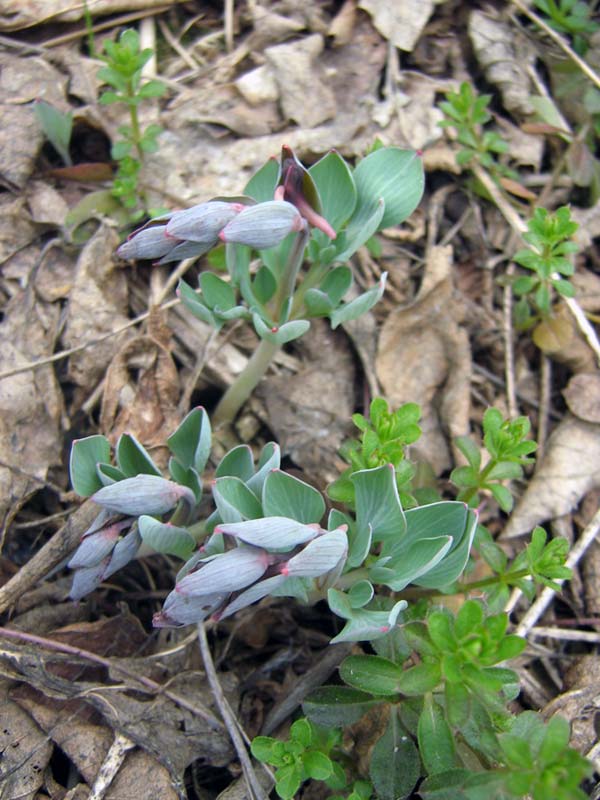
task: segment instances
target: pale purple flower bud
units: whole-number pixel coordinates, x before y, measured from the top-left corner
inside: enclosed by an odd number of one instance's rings
[[[289,233],[301,231],[306,224],[295,206],[283,200],[273,200],[247,207],[231,220],[218,236],[225,243],[235,243],[249,246],[258,249],[265,249],[278,245]]]
[[[78,548],[75,553],[71,558],[67,566],[72,569],[83,568],[87,568],[96,565],[112,552],[119,538],[122,529],[129,526],[132,520],[126,520],[108,526],[100,530],[84,536]]]
[[[299,577],[316,578],[336,568],[347,555],[348,543],[346,532],[342,527],[333,531],[327,532],[313,540],[296,555],[281,567],[281,573],[287,577]]]
[[[176,586],[176,591],[184,595],[198,596],[237,591],[255,582],[261,577],[272,562],[271,556],[262,549],[246,546],[241,546],[234,549],[212,557],[195,571],[187,574]]]
[[[159,265],[187,258],[198,257],[209,251],[218,241],[216,237],[208,243],[201,243],[190,241],[171,240],[172,246],[170,250],[156,263]]]
[[[153,225],[155,226],[145,227],[134,233],[117,249],[117,255],[124,260],[133,260],[156,259],[165,256],[178,242],[166,235],[167,225]]]
[[[227,594],[216,594],[196,596],[185,596],[174,589],[167,597],[161,611],[155,614],[152,621],[153,626],[157,628],[168,627],[177,627],[197,623],[209,617],[227,598]]]
[[[236,215],[247,207],[243,204],[214,200],[174,213],[166,227],[168,235],[179,239],[212,245],[217,239],[220,232]]]
[[[314,538],[320,530],[319,525],[307,525],[284,517],[274,516],[254,520],[250,520],[234,523],[220,523],[215,529],[215,533],[221,533],[233,536],[248,544],[263,548],[272,551],[287,551]]]
[[[83,597],[91,592],[99,586],[103,579],[105,571],[110,559],[108,557],[93,566],[78,569],[74,572],[73,581],[69,595],[72,600],[79,600]]]
[[[195,506],[195,498],[193,493],[189,488],[155,475],[141,474],[106,486],[97,491],[91,499],[100,506],[111,511],[131,516],[139,516],[143,514],[158,515],[168,512],[183,498],[190,506]]]
[[[103,580],[105,580],[110,576],[134,559],[142,543],[142,540],[136,525],[129,533],[122,538],[118,540],[114,548],[111,559],[103,575]]]
[[[215,615],[218,620],[228,617],[240,610],[262,599],[278,588],[286,579],[284,575],[276,575],[259,582],[242,592],[220,612]]]

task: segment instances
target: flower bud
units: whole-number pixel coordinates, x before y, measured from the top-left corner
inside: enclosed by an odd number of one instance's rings
[[[73,581],[69,595],[72,600],[79,600],[97,588],[103,580],[105,571],[110,559],[108,557],[93,566],[78,569],[74,572]]]
[[[296,555],[281,567],[281,573],[287,577],[299,577],[316,578],[328,572],[337,567],[341,560],[345,558],[348,550],[348,542],[345,530],[341,528],[327,532],[313,540]]]
[[[140,474],[135,477],[125,479],[104,487],[97,491],[91,498],[95,503],[108,510],[130,516],[139,516],[143,514],[159,515],[171,510],[181,498],[194,507],[195,499],[193,492],[189,488],[155,475]]]
[[[271,559],[268,553],[261,549],[252,547],[242,546],[212,557],[195,571],[187,574],[176,586],[176,591],[184,595],[197,596],[236,591],[250,585],[262,577],[270,563]]]
[[[75,553],[69,561],[67,566],[72,569],[85,568],[96,565],[112,552],[118,540],[121,530],[131,524],[131,519],[117,523],[115,523],[83,537],[79,546]]]
[[[215,529],[215,533],[221,533],[233,536],[248,544],[263,548],[270,551],[288,551],[315,538],[319,530],[319,526],[307,525],[284,517],[274,516],[254,520],[250,520],[234,523],[220,523]]]
[[[213,613],[225,600],[228,595],[217,593],[208,595],[194,596],[183,595],[174,589],[167,597],[161,611],[155,614],[152,621],[153,627],[159,628],[166,627],[178,627],[201,622]]]
[[[293,204],[305,220],[311,225],[321,230],[332,240],[336,238],[336,232],[325,218],[321,216],[321,205],[317,188],[311,175],[297,158],[289,146],[282,146],[279,181],[274,195],[276,200],[284,200]]]
[[[149,259],[154,259],[164,257],[177,243],[173,239],[169,239],[166,234],[167,225],[153,225],[155,226],[145,227],[138,231],[133,233],[117,250],[117,255],[124,260]]]
[[[166,227],[167,234],[178,239],[201,243],[214,243],[222,229],[239,213],[247,207],[243,204],[220,201],[215,200],[200,204],[173,214]]]
[[[235,243],[249,246],[259,250],[268,248],[278,245],[290,232],[302,230],[305,224],[297,209],[290,203],[280,200],[273,200],[246,207],[226,225],[219,235],[220,239],[227,243]]]

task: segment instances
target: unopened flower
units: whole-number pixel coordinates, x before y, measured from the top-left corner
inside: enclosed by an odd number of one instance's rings
[[[305,220],[311,225],[321,230],[331,239],[336,239],[336,232],[321,214],[321,207],[317,189],[311,175],[296,157],[291,148],[285,145],[282,148],[279,180],[275,193],[275,200],[284,200],[294,205]]]
[[[95,521],[83,536],[80,545],[68,563],[69,568],[73,569],[74,573],[70,596],[73,600],[78,600],[92,591],[112,574],[124,566],[135,557],[141,545],[141,537],[131,518],[107,525],[98,530]],[[128,527],[132,528],[124,537],[120,534]]]
[[[167,236],[172,236],[178,239],[201,243],[211,243],[211,246],[215,244],[220,233],[226,225],[248,206],[243,204],[214,200],[174,213],[171,217],[166,227]]]
[[[139,516],[143,514],[158,515],[168,512],[182,499],[192,506],[195,506],[195,497],[189,488],[155,475],[140,474],[103,487],[94,494],[91,499],[106,510],[131,516]]]
[[[226,243],[233,243],[245,245],[258,249],[265,249],[278,245],[289,233],[301,231],[306,224],[295,206],[282,200],[273,200],[247,207],[231,220],[219,234],[219,238]]]

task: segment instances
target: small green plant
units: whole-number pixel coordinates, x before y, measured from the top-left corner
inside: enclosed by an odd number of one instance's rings
[[[527,225],[529,231],[522,236],[530,247],[519,250],[513,257],[516,263],[531,271],[533,275],[517,277],[513,283],[513,291],[521,298],[514,310],[516,324],[522,329],[530,328],[537,322],[551,318],[555,294],[569,298],[575,296],[575,289],[572,283],[564,277],[574,275],[574,265],[569,257],[579,249],[572,238],[579,226],[571,218],[570,209],[564,205],[552,214],[543,208],[537,208]]]
[[[532,463],[534,459],[528,456],[534,452],[537,446],[535,442],[527,439],[530,429],[529,419],[521,416],[513,420],[504,420],[499,409],[491,408],[486,411],[483,420],[484,443],[489,459],[483,466],[481,450],[469,436],[456,437],[455,444],[467,459],[468,465],[455,468],[451,474],[451,480],[460,490],[457,499],[462,500],[473,507],[479,505],[481,492],[490,492],[501,508],[507,512],[512,509],[513,501],[510,491],[501,481],[520,479],[523,474],[523,466]]]
[[[475,161],[479,163],[494,175],[506,174],[507,170],[497,161],[497,155],[508,152],[508,144],[494,131],[484,129],[492,117],[488,107],[492,98],[489,94],[477,95],[468,82],[462,82],[458,92],[449,91],[446,95],[446,100],[439,106],[445,117],[439,124],[442,128],[455,128],[458,143],[462,145],[456,156],[457,162],[461,165],[467,165]]]
[[[112,144],[111,156],[119,163],[111,192],[128,209],[132,209],[133,219],[141,217],[146,207],[145,198],[139,188],[139,174],[146,154],[158,150],[157,137],[162,130],[159,125],[152,124],[142,130],[138,115],[138,107],[145,99],[161,97],[165,90],[164,84],[156,80],[142,81],[142,68],[153,55],[152,49],[141,50],[139,36],[135,29],[124,30],[117,41],[104,40],[104,54],[99,57],[107,64],[98,71],[98,78],[113,88],[100,95],[100,104],[122,103],[128,108],[130,124],[119,127],[120,139]]]
[[[600,27],[591,17],[592,11],[588,3],[577,0],[534,0],[534,6],[546,16],[548,25],[556,31],[571,36],[574,50],[580,55],[585,55],[589,47],[589,39]]]

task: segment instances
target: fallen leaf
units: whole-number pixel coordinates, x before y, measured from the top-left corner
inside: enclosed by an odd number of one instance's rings
[[[100,416],[100,430],[116,441],[121,433],[128,432],[149,449],[164,448],[166,440],[181,420],[177,407],[179,396],[179,375],[171,354],[170,346],[171,332],[162,319],[164,313],[154,308],[148,321],[148,335],[136,336],[124,344],[114,357],[107,369]],[[165,466],[168,456],[165,448],[164,458]]]
[[[113,260],[114,252],[120,241],[115,231],[106,224],[102,225],[82,250],[78,260],[73,286],[69,298],[66,327],[62,343],[68,348],[99,337],[118,328],[128,322],[128,302],[127,279],[123,270],[117,268]],[[125,332],[74,354],[69,359],[69,378],[86,391],[90,391],[104,374],[106,368],[113,358],[115,352],[127,337]]]
[[[26,200],[21,197],[13,198],[9,193],[3,193],[0,197],[0,265],[4,264],[6,261],[24,248],[38,236],[37,231],[26,208]],[[2,150],[0,141],[0,152]]]
[[[476,57],[484,71],[489,82],[498,87],[502,95],[503,103],[508,111],[529,115],[534,112],[529,97],[532,93],[531,83],[526,66],[535,62],[537,54],[531,43],[516,31],[515,26],[506,22],[494,11],[484,12],[476,9],[471,12],[468,25],[469,35]]]
[[[259,391],[266,405],[269,425],[282,450],[318,484],[322,487],[339,476],[335,465],[338,451],[343,441],[350,436],[352,429],[349,420],[354,408],[355,370],[352,357],[344,335],[333,331],[322,320],[312,320],[310,330],[297,344],[304,363],[295,375],[286,374],[267,378],[261,385]]]
[[[15,514],[29,496],[43,487],[49,467],[61,463],[62,440],[61,423],[63,412],[63,400],[52,367],[48,366],[31,371],[22,372],[0,380],[0,521]],[[49,355],[53,352],[60,312],[59,307],[40,303],[30,287],[14,296],[4,309],[4,318],[0,324],[0,372]]]
[[[563,391],[563,395],[571,412],[580,419],[593,423],[600,423],[600,374],[595,373],[581,373],[573,376]]]
[[[84,6],[77,0],[20,0],[16,6],[12,0],[0,0],[0,30],[7,31],[18,30],[50,21],[59,22],[74,22],[84,19]],[[164,7],[164,0],[95,0],[93,8],[94,16],[100,17],[111,14]],[[178,3],[183,0],[173,0]]]
[[[584,495],[592,489],[600,487],[600,426],[577,418],[567,414],[548,439],[544,455],[526,489],[516,506],[501,536],[507,539],[530,532],[534,527],[548,520],[568,514],[576,507]]]
[[[390,41],[393,46],[410,53],[420,36],[434,9],[434,0],[406,0],[400,3],[391,3],[386,0],[360,0],[358,7],[368,12],[372,16],[374,25],[384,38]]]
[[[44,781],[44,774],[52,753],[52,746],[46,735],[29,715],[23,710],[8,696],[9,682],[2,680],[0,684],[0,750],[2,756],[0,760],[0,780],[2,800],[32,800]]]
[[[335,95],[324,79],[318,64],[318,57],[324,49],[324,39],[319,33],[294,42],[277,45],[268,48],[263,52],[272,69],[275,80],[279,88],[281,107],[286,118],[294,121],[304,128],[313,128],[335,117],[337,108]]]
[[[37,223],[53,226],[59,228],[63,226],[68,212],[68,208],[67,204],[60,193],[50,185],[41,181],[32,181],[28,187],[28,204],[32,220]]]
[[[471,355],[467,331],[459,323],[462,316],[461,305],[453,289],[451,273],[452,263],[452,247],[433,247],[428,258],[421,288],[413,304],[392,311],[383,324],[379,338],[376,371],[386,398],[395,408],[407,402],[417,402],[422,408],[421,426],[423,433],[418,442],[411,447],[411,453],[418,459],[427,461],[438,475],[449,468],[452,463],[447,434],[452,438],[469,433]]]

